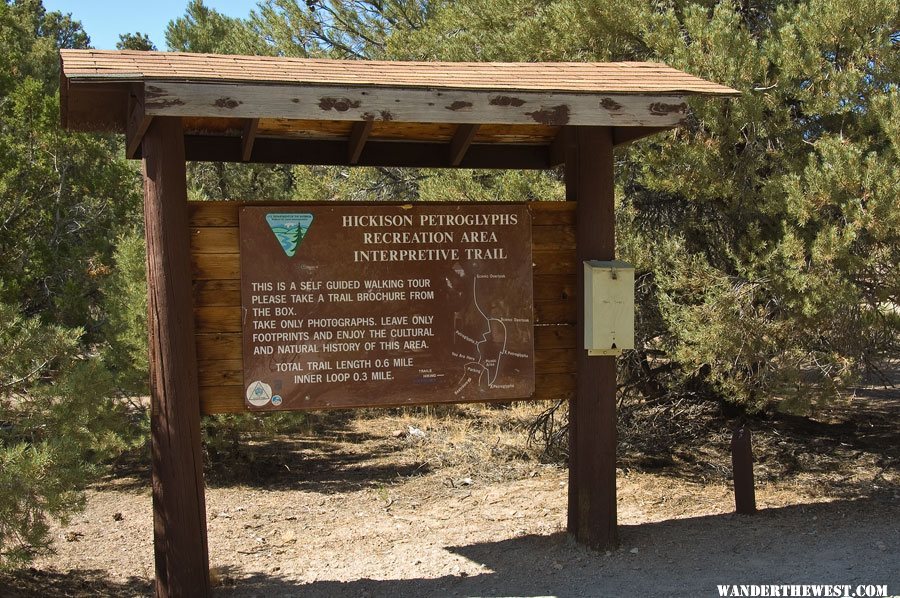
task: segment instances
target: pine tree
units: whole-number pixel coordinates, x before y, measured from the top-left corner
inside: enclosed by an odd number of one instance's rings
[[[0,54],[6,58],[0,68],[0,273],[0,301],[21,306],[24,311],[72,327],[83,326],[94,335],[99,323],[85,314],[98,314],[99,284],[107,270],[114,243],[109,232],[130,225],[139,213],[138,173],[135,165],[127,163],[122,156],[120,139],[65,132],[59,127],[59,47],[84,48],[90,40],[71,16],[45,11],[39,1],[0,4]]]
[[[736,100],[692,100],[688,126],[638,143],[617,155],[619,254],[639,267],[639,349],[623,359],[628,377],[642,380],[627,387],[719,398],[759,408],[773,402],[797,410],[836,396],[863,371],[900,352],[900,323],[897,309],[900,218],[897,163],[899,54],[896,50],[900,7],[888,0],[867,0],[851,7],[837,0],[665,3],[559,0],[465,0],[417,4],[422,20],[388,20],[386,5],[375,5],[365,19],[378,22],[369,35],[360,34],[360,21],[321,17],[353,9],[353,2],[310,3],[280,2],[255,23],[289,55],[316,53],[415,60],[572,61],[641,60],[659,61],[743,91]],[[507,176],[419,171],[406,174],[415,196],[492,197],[491,189],[503,189]],[[532,196],[558,196],[559,173],[528,178]],[[301,31],[303,36],[276,35],[278,31]]]
[[[138,215],[137,171],[123,160],[120,142],[110,138],[62,132],[58,124],[58,48],[88,46],[89,38],[69,15],[45,11],[39,0],[0,3],[0,134],[0,567],[22,563],[49,546],[48,519],[64,519],[82,504],[82,488],[99,470],[104,460],[128,446],[133,430],[120,403],[110,399],[116,394],[111,376],[91,348],[100,341],[104,315],[99,289],[109,270],[117,228],[132,225]]]
[[[156,51],[157,48],[148,35],[140,32],[128,33],[119,35],[119,40],[116,44],[116,48],[119,50]]]

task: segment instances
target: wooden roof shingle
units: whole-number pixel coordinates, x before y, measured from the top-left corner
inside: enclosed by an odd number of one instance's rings
[[[738,95],[735,90],[658,63],[640,62],[585,63],[557,62],[532,63],[356,61],[277,57],[133,51],[78,50],[61,50],[63,77],[73,82],[147,81],[151,80],[217,83],[264,83],[294,85],[320,85],[473,90],[560,92],[565,93]]]
[[[126,156],[140,157],[143,136],[155,118],[180,118],[184,133],[186,158],[194,160],[393,166],[520,168],[545,168],[558,164],[562,157],[561,127],[607,127],[615,145],[683,124],[691,111],[686,96],[735,96],[735,90],[658,63],[640,62],[584,63],[490,63],[367,61],[132,51],[62,50],[60,99],[62,125],[73,130],[126,132]]]

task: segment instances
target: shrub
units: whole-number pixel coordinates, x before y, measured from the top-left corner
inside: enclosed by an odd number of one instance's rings
[[[100,472],[100,464],[130,446],[134,441],[123,406],[112,399],[112,377],[95,356],[83,354],[79,343],[83,331],[44,324],[37,319],[22,316],[15,307],[0,303],[0,566],[14,566],[28,561],[33,555],[49,549],[48,521],[53,518],[63,521],[83,505],[83,487]]]

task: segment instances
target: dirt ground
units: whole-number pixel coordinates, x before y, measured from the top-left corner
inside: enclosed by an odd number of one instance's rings
[[[240,455],[208,472],[207,504],[210,563],[217,597],[279,596],[717,596],[716,584],[771,583],[887,584],[890,595],[900,594],[900,405],[896,389],[868,389],[857,398],[812,419],[775,418],[754,420],[758,515],[734,516],[728,447],[733,422],[715,413],[705,413],[703,429],[684,436],[665,436],[684,414],[668,411],[673,424],[643,439],[627,435],[622,440],[617,492],[621,545],[616,551],[596,553],[578,546],[565,535],[567,476],[563,465],[542,462],[540,447],[527,443],[527,426],[546,405],[520,404],[505,408],[475,406],[349,414],[311,415],[305,432],[240,446]],[[129,596],[150,594],[153,575],[151,504],[147,471],[132,468],[88,491],[87,509],[66,525],[54,528],[56,554],[38,560],[31,569],[0,578],[0,596]]]

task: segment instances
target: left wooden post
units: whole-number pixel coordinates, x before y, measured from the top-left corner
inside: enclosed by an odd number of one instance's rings
[[[200,432],[200,415],[196,350],[195,346],[184,141],[180,118],[157,117],[150,125],[142,141],[144,180],[144,204],[147,262],[151,408],[152,482],[156,579],[156,593],[158,597],[208,596],[210,592],[204,487]]]

